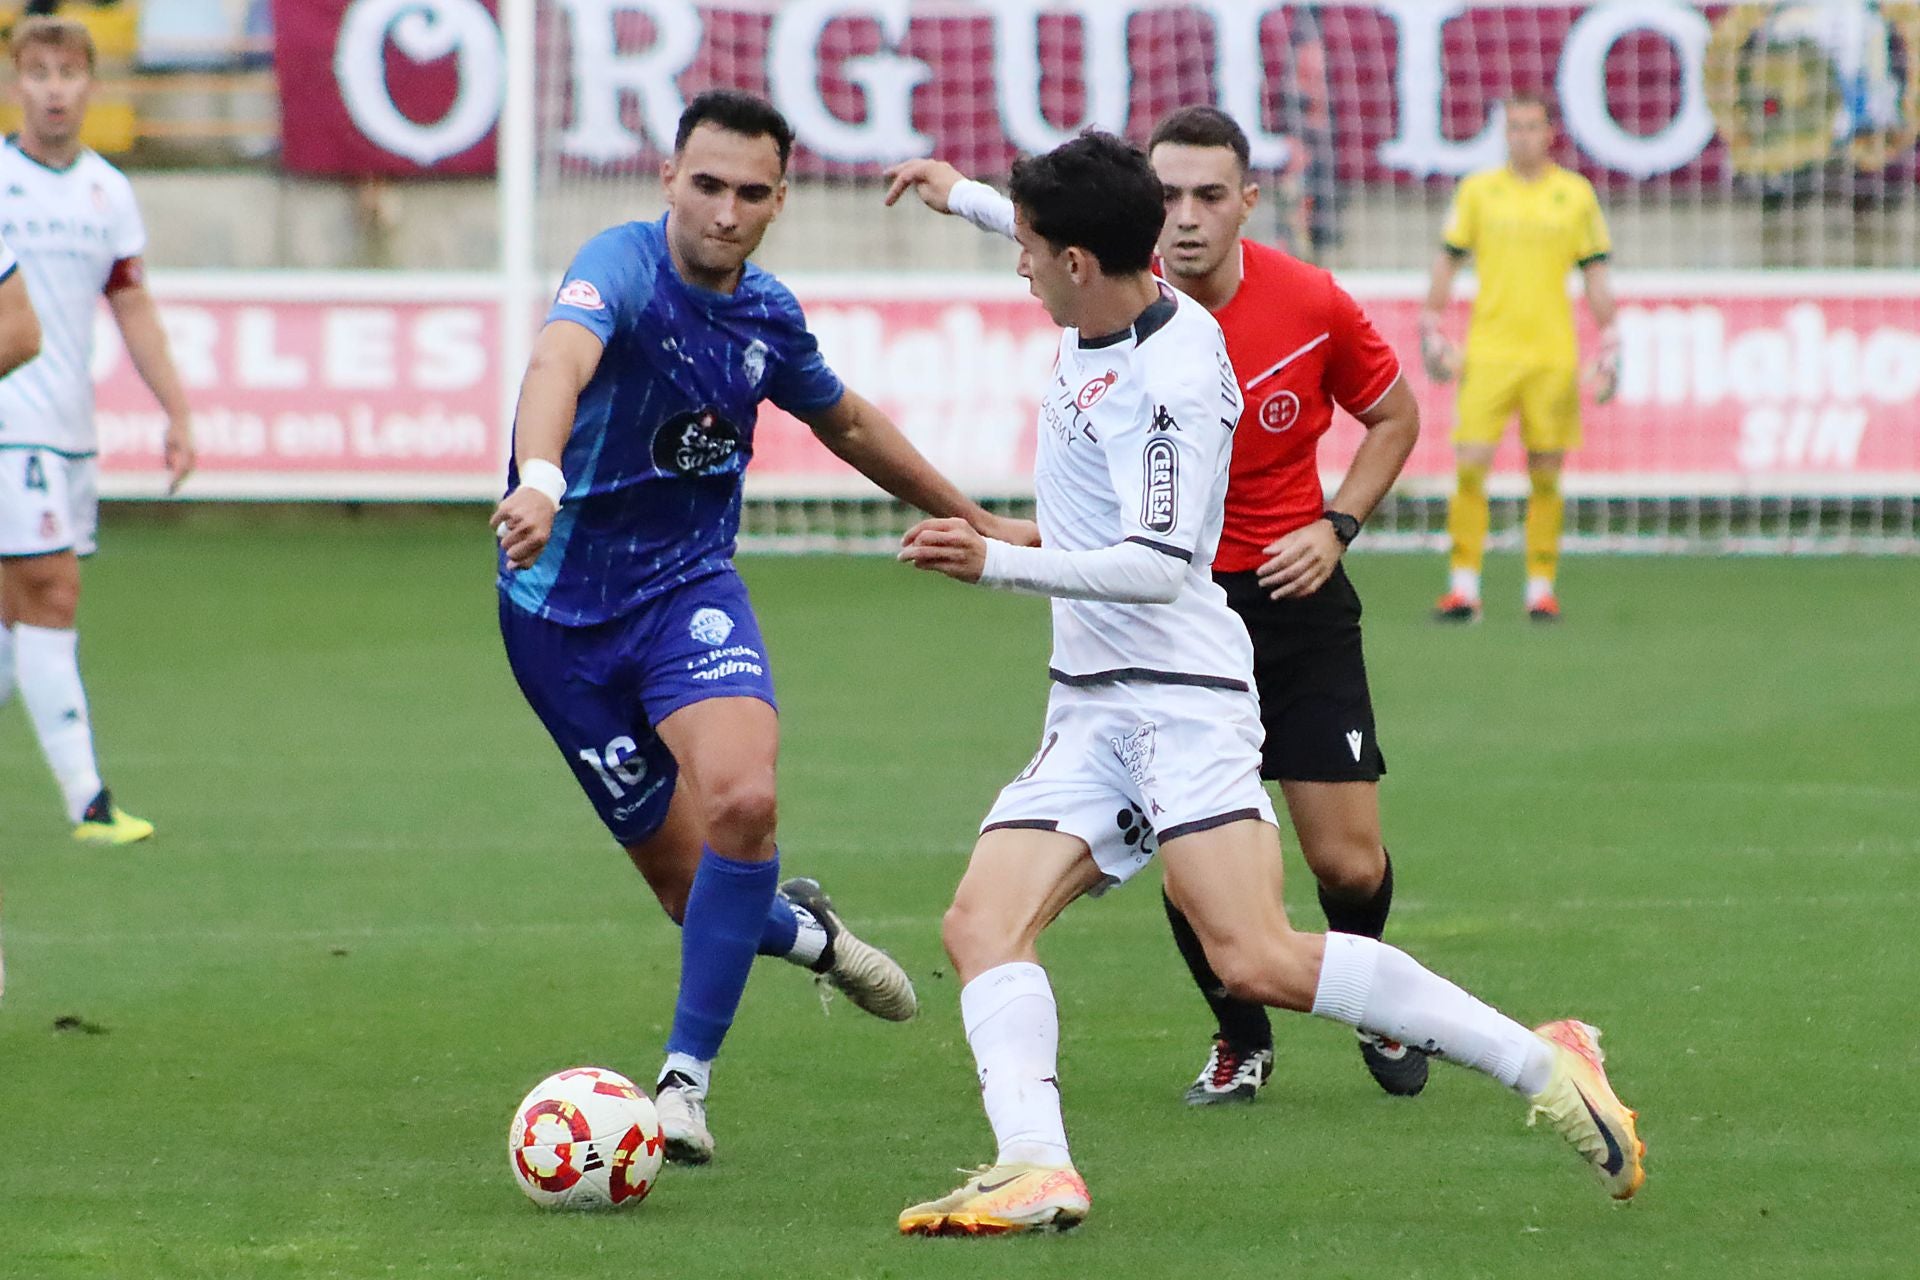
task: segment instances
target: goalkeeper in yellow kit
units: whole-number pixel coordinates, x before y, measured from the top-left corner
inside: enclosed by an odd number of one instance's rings
[[[1556,622],[1561,614],[1554,586],[1564,514],[1560,477],[1565,456],[1580,440],[1578,357],[1567,275],[1578,266],[1603,346],[1588,370],[1597,402],[1604,403],[1615,391],[1618,369],[1615,306],[1608,269],[1609,234],[1594,191],[1586,179],[1555,164],[1550,157],[1556,131],[1550,103],[1541,95],[1517,95],[1504,103],[1508,164],[1464,178],[1454,194],[1422,319],[1422,353],[1430,377],[1442,383],[1461,373],[1455,433],[1457,485],[1448,513],[1451,571],[1449,589],[1435,609],[1440,621],[1471,622],[1482,616],[1480,575],[1488,529],[1487,478],[1499,439],[1517,411],[1527,458],[1529,490],[1525,528],[1528,615],[1536,621]],[[1442,321],[1458,265],[1471,254],[1479,280],[1463,360],[1444,334]]]

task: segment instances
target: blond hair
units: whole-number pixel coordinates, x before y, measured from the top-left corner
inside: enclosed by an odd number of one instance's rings
[[[57,16],[37,15],[24,18],[14,25],[10,34],[11,59],[17,69],[25,51],[36,46],[83,53],[90,73],[95,70],[97,57],[94,41],[88,28],[78,20]]]

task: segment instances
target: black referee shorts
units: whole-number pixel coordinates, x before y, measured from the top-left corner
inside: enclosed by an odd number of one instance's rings
[[[1271,781],[1374,782],[1387,770],[1377,737],[1362,647],[1361,602],[1342,564],[1316,593],[1307,597],[1273,600],[1251,572],[1215,574],[1233,609],[1242,617],[1252,640],[1255,680],[1265,732],[1262,777]]]

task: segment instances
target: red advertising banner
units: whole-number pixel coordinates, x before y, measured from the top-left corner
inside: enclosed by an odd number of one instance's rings
[[[1501,161],[1497,102],[1515,90],[1550,91],[1560,103],[1568,162],[1604,185],[1670,175],[1695,187],[1746,178],[1766,187],[1832,166],[1875,182],[1913,183],[1920,110],[1920,2],[1677,3],[1672,0],[1612,0],[1575,4],[1416,0],[1305,4],[1279,0],[968,0],[926,4],[902,0],[548,0],[539,6],[539,137],[561,164],[597,169],[649,166],[667,151],[683,104],[702,88],[729,86],[767,95],[796,127],[798,173],[869,173],[901,158],[938,153],[973,174],[1003,174],[1015,153],[1044,151],[1088,124],[1144,139],[1158,116],[1177,106],[1210,101],[1236,117],[1250,134],[1255,169],[1302,173],[1316,199],[1333,195],[1333,183],[1451,177]],[[275,6],[290,169],[304,173],[487,170],[505,66],[489,0],[281,0]]]
[[[1613,403],[1583,409],[1585,442],[1568,466],[1580,491],[1626,495],[1781,493],[1920,493],[1920,283],[1906,276],[1756,274],[1621,279],[1622,383]],[[1059,333],[1016,281],[1005,289],[962,278],[890,283],[882,289],[796,283],[824,352],[841,376],[887,411],[938,464],[977,493],[1021,493],[1030,491],[1037,389],[1046,385]],[[1398,352],[1422,406],[1423,434],[1404,476],[1416,490],[1452,483],[1453,388],[1431,384],[1417,364],[1421,280],[1356,276],[1346,282]],[[857,492],[865,485],[817,445],[803,425],[769,407],[757,428],[753,481],[766,493]],[[1321,447],[1323,472],[1338,475],[1363,434],[1345,415]],[[1517,440],[1509,437],[1498,465],[1516,471],[1522,463]],[[1467,303],[1452,317],[1455,337],[1464,336]]]
[[[281,96],[283,162],[290,171],[317,176],[398,176],[491,174],[495,166],[495,126],[504,89],[504,66],[494,0],[273,0],[274,60]]]
[[[198,427],[202,461],[185,497],[483,499],[498,494],[507,446],[501,407],[519,372],[500,365],[499,284],[483,276],[159,276],[154,285]],[[1573,491],[1626,496],[1777,494],[1920,495],[1920,280],[1896,273],[1621,276],[1622,383],[1612,404],[1584,407],[1584,443],[1568,464]],[[1048,381],[1059,333],[1017,277],[790,277],[828,360],[847,383],[882,407],[935,463],[973,493],[1030,493],[1037,393]],[[159,493],[162,418],[104,318],[96,367],[104,491],[111,496]],[[1432,385],[1417,366],[1418,277],[1353,275],[1344,279],[1403,358],[1423,411],[1423,431],[1403,484],[1430,492],[1451,483],[1452,388]],[[757,425],[748,492],[761,497],[877,496],[872,486],[825,450],[799,422],[768,406]],[[1323,471],[1337,476],[1363,432],[1344,416],[1322,446]],[[1519,471],[1518,442],[1509,437],[1499,467]],[[1451,320],[1455,336],[1465,333],[1465,303]]]
[[[186,496],[285,498],[476,497],[499,490],[507,448],[500,418],[499,313],[497,286],[381,278],[158,277],[154,283],[172,350],[194,414],[200,461]],[[165,419],[141,382],[110,321],[98,324],[95,378],[104,490],[110,495],[153,494],[164,489],[160,449]]]

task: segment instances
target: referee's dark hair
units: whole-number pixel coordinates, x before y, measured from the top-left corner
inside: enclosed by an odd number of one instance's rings
[[[1234,153],[1244,174],[1250,167],[1250,144],[1245,132],[1233,117],[1210,105],[1194,105],[1175,110],[1160,120],[1151,134],[1147,148],[1149,154],[1158,146],[1164,144],[1227,148]]]
[[[1019,158],[1012,168],[1009,194],[1031,228],[1059,251],[1074,245],[1089,251],[1107,276],[1129,275],[1148,270],[1165,215],[1162,186],[1140,148],[1109,133],[1090,130],[1043,155]]]
[[[725,88],[701,92],[687,104],[678,121],[674,145],[675,155],[681,154],[693,130],[701,123],[711,123],[728,131],[750,137],[771,137],[777,146],[782,172],[787,168],[795,134],[786,119],[770,102],[749,93]]]

